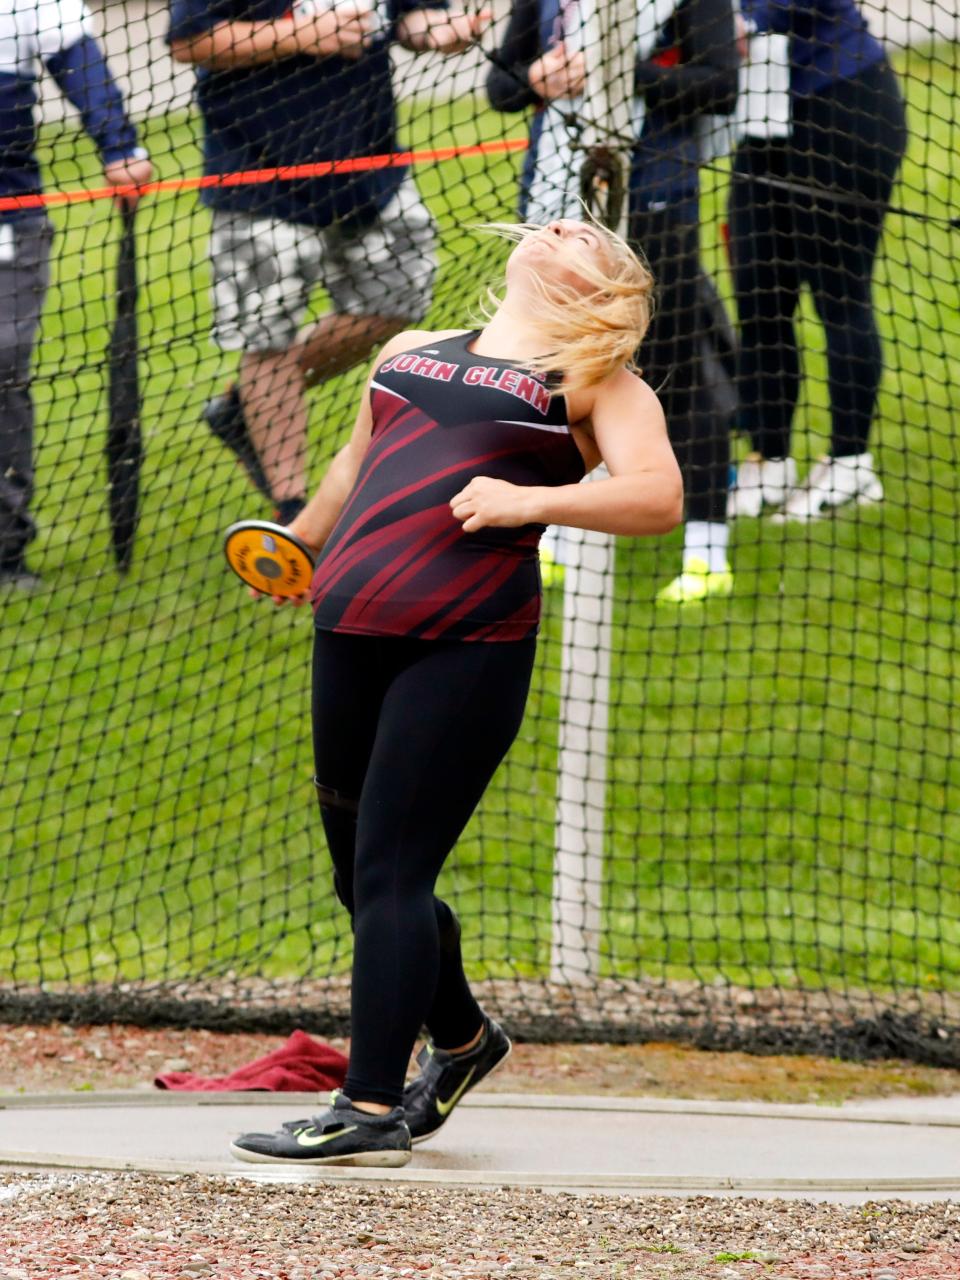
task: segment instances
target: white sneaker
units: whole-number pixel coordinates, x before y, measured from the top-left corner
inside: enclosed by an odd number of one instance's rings
[[[780,506],[796,486],[796,461],[791,457],[767,460],[757,453],[749,453],[737,466],[735,483],[728,493],[727,504],[727,520],[739,517],[759,518],[764,506]]]
[[[803,483],[795,488],[787,499],[782,511],[772,518],[778,523],[815,520],[850,502],[862,505],[882,501],[884,494],[883,488],[874,468],[872,454],[865,453],[837,458],[823,457],[813,465]]]

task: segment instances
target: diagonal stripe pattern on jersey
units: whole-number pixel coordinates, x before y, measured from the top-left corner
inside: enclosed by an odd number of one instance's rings
[[[584,462],[569,427],[564,396],[550,393],[543,378],[506,360],[471,353],[475,332],[432,341],[430,346],[395,355],[378,366],[371,383],[372,435],[354,486],[327,541],[315,571],[311,593],[318,629],[358,634],[465,640],[520,640],[536,634],[541,609],[537,550],[542,524],[465,532],[450,510],[450,499],[475,476],[488,476],[519,485],[558,485],[578,482],[584,474]]]

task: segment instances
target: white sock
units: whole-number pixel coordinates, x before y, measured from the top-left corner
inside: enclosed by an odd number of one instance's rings
[[[710,572],[722,572],[729,568],[727,556],[729,529],[725,522],[690,521],[685,524],[683,559],[685,566],[692,558],[706,561]]]

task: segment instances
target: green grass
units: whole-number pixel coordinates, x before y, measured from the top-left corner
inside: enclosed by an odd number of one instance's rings
[[[21,982],[181,976],[209,973],[317,974],[346,963],[346,927],[333,898],[312,795],[308,716],[309,619],[251,605],[221,563],[221,532],[235,517],[262,513],[233,464],[197,423],[202,402],[234,365],[208,343],[207,216],[191,195],[158,197],[140,215],[144,415],[147,449],[141,529],[133,571],[123,582],[110,566],[102,452],[114,221],[104,203],[57,212],[57,257],[37,371],[39,541],[32,557],[49,586],[32,600],[4,598],[0,615],[0,717],[11,729],[3,744],[5,884],[0,912],[0,973]],[[960,873],[953,814],[960,806],[960,774],[950,715],[957,702],[955,373],[960,347],[955,231],[898,214],[890,216],[876,292],[889,360],[875,439],[888,501],[805,531],[743,521],[734,532],[735,596],[682,618],[653,608],[654,588],[677,569],[678,536],[619,548],[603,948],[608,973],[788,984],[960,986]],[[524,732],[443,877],[466,921],[473,972],[540,974],[548,962],[560,603],[551,592],[535,686]],[[512,213],[519,158],[428,166],[417,177],[443,228],[442,266],[432,320],[457,324],[504,252],[467,225]],[[914,137],[897,199],[906,208],[940,216],[957,212],[956,49],[942,46],[906,60]],[[420,103],[409,109],[404,136],[413,146],[498,137],[505,121],[470,102]],[[801,459],[821,451],[828,428],[822,336],[807,307],[802,321],[807,374],[796,449]],[[333,383],[312,400],[311,461],[315,479],[352,418],[359,373]],[[164,177],[199,171],[194,121],[183,117],[151,122],[148,143]],[[96,183],[95,154],[71,132],[49,133],[45,153],[50,187]],[[725,194],[722,171],[706,181],[704,247],[727,288],[715,230]]]

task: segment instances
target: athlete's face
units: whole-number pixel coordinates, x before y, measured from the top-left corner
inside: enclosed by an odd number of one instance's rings
[[[532,273],[546,281],[555,282],[585,293],[597,287],[577,271],[585,265],[602,270],[609,269],[609,251],[606,242],[600,233],[588,223],[570,219],[558,219],[525,238],[515,248],[508,261],[506,276],[508,284],[517,282]]]

